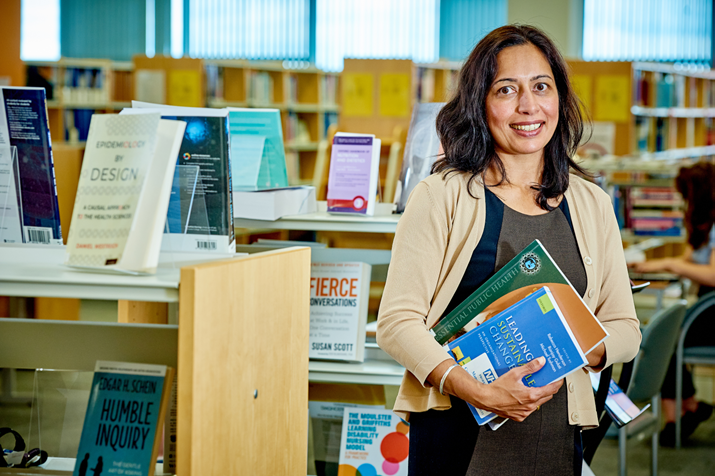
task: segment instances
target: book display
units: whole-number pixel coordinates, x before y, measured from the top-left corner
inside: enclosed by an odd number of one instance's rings
[[[365,332],[370,283],[371,266],[367,263],[353,262],[313,262],[311,266],[310,314],[310,359],[342,360],[362,362],[364,358]]]
[[[62,235],[59,211],[45,92],[43,88],[22,88],[0,87],[0,211],[0,242],[15,243],[62,244]]]
[[[99,270],[146,273],[154,273],[158,263],[161,240],[175,166],[175,156],[180,145],[186,124],[180,121],[161,120],[158,113],[129,115],[97,115],[93,116],[80,178],[67,245],[68,265]]]
[[[370,134],[354,134],[337,132],[333,140],[328,183],[327,204],[329,213],[339,213],[358,214],[370,216],[374,214],[378,184],[380,151],[381,140]]]
[[[162,249],[166,251],[213,251],[231,253],[235,251],[235,239],[233,223],[232,188],[228,111],[203,108],[190,108],[160,105],[132,101],[132,109],[125,109],[122,114],[134,114],[150,111],[160,112],[162,118],[187,122],[184,137],[176,159],[177,175],[172,186],[173,192],[169,207],[170,214],[169,229],[162,243]],[[176,210],[180,210],[180,223],[176,226]]]
[[[170,367],[144,364],[99,361],[96,366],[73,476],[85,476],[90,470],[95,474],[121,474],[141,476],[153,476],[162,433],[162,427],[171,391],[174,369]]]

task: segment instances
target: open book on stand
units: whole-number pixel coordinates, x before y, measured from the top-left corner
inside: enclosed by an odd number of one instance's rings
[[[541,387],[561,379],[586,365],[587,361],[549,288],[544,286],[460,337],[444,345],[457,362],[475,378],[484,384],[489,384],[513,368],[524,365],[532,360],[542,356],[546,359],[545,365],[538,371],[523,378],[524,386]],[[498,415],[473,407],[470,403],[470,408],[480,426],[496,418]]]

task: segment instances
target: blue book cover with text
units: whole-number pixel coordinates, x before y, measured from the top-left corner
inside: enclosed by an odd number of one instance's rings
[[[513,368],[523,365],[541,356],[546,357],[546,363],[539,371],[522,378],[524,385],[536,387],[544,386],[563,378],[572,372],[586,365],[587,361],[576,341],[548,287],[544,286],[460,337],[446,344],[449,351],[456,361],[475,378],[485,384],[489,384]],[[468,405],[480,425],[484,424],[494,419],[497,415]]]
[[[166,379],[172,375],[165,366],[142,364],[98,361],[96,366],[75,465],[73,476],[81,476],[107,474],[119,474],[127,476],[150,476],[154,474],[156,453],[155,443],[159,422],[163,422],[162,396]]]

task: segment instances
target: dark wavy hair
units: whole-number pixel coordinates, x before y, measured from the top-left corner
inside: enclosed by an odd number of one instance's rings
[[[699,162],[691,166],[680,168],[675,181],[677,191],[682,195],[686,203],[686,209],[684,215],[684,225],[688,235],[688,243],[696,250],[706,243],[711,229],[715,221],[715,165],[708,162]]]
[[[559,120],[553,136],[545,148],[541,183],[532,187],[537,193],[536,201],[542,209],[551,210],[548,200],[562,195],[568,189],[570,168],[586,176],[590,175],[570,158],[575,154],[584,130],[579,100],[571,86],[565,61],[556,47],[544,32],[534,27],[525,25],[508,25],[496,29],[485,36],[476,46],[461,69],[456,95],[441,109],[436,121],[437,131],[445,154],[433,164],[432,173],[447,172],[471,172],[470,184],[476,177],[484,174],[492,164],[501,174],[500,184],[508,180],[503,163],[495,151],[494,140],[489,129],[486,114],[486,99],[498,70],[497,56],[503,49],[514,46],[532,44],[541,51],[551,67],[559,97]]]

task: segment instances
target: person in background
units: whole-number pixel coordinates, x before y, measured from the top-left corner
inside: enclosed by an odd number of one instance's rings
[[[611,336],[587,355],[590,370],[633,359],[639,349],[640,335],[618,226],[609,197],[597,186],[570,173],[570,169],[585,173],[572,159],[583,134],[583,122],[578,101],[569,80],[565,61],[551,40],[535,27],[511,25],[491,31],[478,43],[463,66],[455,96],[439,113],[436,124],[444,154],[433,166],[433,173],[414,188],[396,230],[388,275],[378,315],[377,344],[407,369],[393,409],[410,422],[409,475],[580,475],[582,462],[580,429],[599,425],[588,372],[580,370],[561,381],[539,388],[526,387],[520,379],[544,366],[543,357],[508,372],[489,385],[481,384],[451,358],[428,330],[533,240],[538,237]],[[466,403],[510,419],[496,431],[478,426]]]
[[[685,201],[684,225],[687,235],[687,244],[683,256],[650,260],[644,262],[632,264],[634,271],[642,273],[663,272],[675,274],[699,284],[698,298],[715,289],[715,165],[707,162],[700,162],[691,166],[680,168],[675,181],[676,188]],[[692,376],[688,368],[683,368],[683,398],[681,428],[682,438],[687,438],[693,433],[699,424],[711,416],[713,409],[711,405],[696,400]],[[676,386],[676,359],[673,355],[661,392],[662,406],[666,424],[660,435],[660,443],[664,446],[675,446]],[[715,345],[715,308],[699,316],[689,329],[684,343],[685,347]]]

